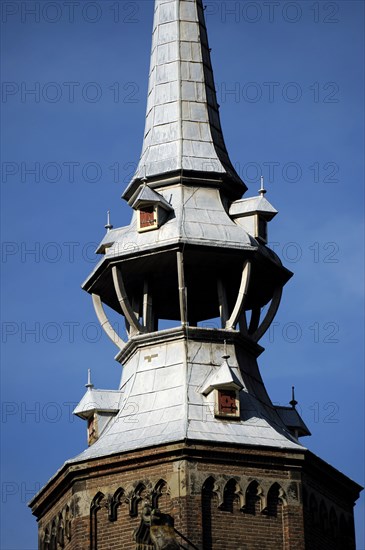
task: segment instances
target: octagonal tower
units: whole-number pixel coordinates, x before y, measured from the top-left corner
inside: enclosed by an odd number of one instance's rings
[[[154,20],[146,122],[141,158],[134,176],[123,195],[133,211],[130,225],[113,229],[110,224],[97,250],[102,258],[82,287],[91,295],[99,322],[118,348],[116,359],[123,367],[119,388],[111,390],[96,390],[89,379],[86,392],[74,412],[87,422],[89,448],[68,462],[30,503],[39,520],[40,549],[129,549],[190,548],[210,550],[269,548],[323,550],[354,549],[353,506],[360,487],[310,453],[298,439],[311,434],[295,408],[295,398],[288,407],[273,406],[259,373],[257,358],[264,351],[259,342],[276,314],[284,285],[292,275],[268,246],[268,225],[277,212],[266,199],[263,183],[257,197],[242,198],[247,189],[231,164],[222,134],[201,0],[156,0]],[[105,304],[125,319],[126,335],[117,334],[109,320]]]

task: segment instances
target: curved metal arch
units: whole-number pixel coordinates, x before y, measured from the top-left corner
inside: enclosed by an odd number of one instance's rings
[[[120,337],[113,328],[110,323],[105,313],[102,302],[100,296],[96,294],[92,294],[92,298],[95,311],[98,319],[103,329],[107,335],[120,350],[122,350],[126,344],[126,342],[120,338]]]
[[[243,268],[242,273],[240,286],[236,302],[231,315],[229,319],[227,320],[225,328],[228,329],[235,329],[246,300],[250,280],[251,270],[251,262],[246,261]]]
[[[249,335],[251,336],[257,331],[260,321],[261,311],[261,307],[256,307],[252,309],[251,317],[248,330]]]
[[[131,326],[139,333],[146,332],[146,327],[142,326],[139,322],[134,312],[127,295],[122,275],[120,269],[116,266],[112,266],[112,273],[114,286],[119,303],[123,313],[126,319]]]
[[[266,332],[270,326],[276,314],[279,307],[282,295],[283,287],[277,287],[274,292],[274,294],[272,299],[268,310],[263,320],[256,330],[252,333],[252,338],[256,343],[261,339]]]

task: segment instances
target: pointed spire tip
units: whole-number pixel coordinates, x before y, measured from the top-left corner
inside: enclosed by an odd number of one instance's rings
[[[88,369],[88,380],[86,385],[84,386],[89,390],[90,390],[94,388],[94,386],[91,381],[91,369]]]
[[[107,229],[108,233],[112,228],[113,230],[113,226],[110,222],[110,210],[108,210],[107,213],[107,224],[105,225],[105,229]]]
[[[224,341],[224,355],[221,357],[225,360],[227,360],[231,357],[230,356],[227,352],[227,343],[225,339]]]
[[[267,192],[267,191],[264,187],[264,178],[262,175],[260,179],[260,184],[259,195],[263,197]]]
[[[298,401],[296,401],[295,396],[295,388],[296,387],[292,386],[292,398],[290,402],[289,403],[292,407],[294,410],[295,408],[298,403]]]

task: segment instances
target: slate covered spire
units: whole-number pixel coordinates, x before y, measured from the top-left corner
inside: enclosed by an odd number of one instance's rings
[[[176,174],[198,177],[207,176],[218,181],[225,189],[227,194],[234,199],[240,198],[247,188],[231,164],[224,141],[221,127],[207,36],[202,0],[155,0],[155,9],[145,131],[141,157],[135,174],[123,197],[128,200],[144,179],[160,180]]]
[[[309,433],[295,411],[283,412],[272,404],[261,379],[256,359],[264,349],[257,343],[269,328],[279,305],[283,286],[292,275],[267,246],[267,223],[278,213],[263,196],[240,199],[246,188],[231,166],[223,139],[219,118],[201,0],[156,0],[146,129],[142,155],[135,177],[124,195],[134,212],[129,226],[109,230],[96,251],[104,256],[82,286],[92,296],[96,314],[103,328],[119,349],[116,359],[123,367],[116,406],[115,393],[93,389],[97,404],[90,404],[89,391],[73,412],[89,421],[91,412],[97,419],[88,426],[92,444],[75,461],[183,440],[228,442],[294,449],[301,449],[293,430],[303,435]],[[125,334],[113,328],[104,305],[125,318]],[[290,429],[281,416],[289,417]],[[227,364],[227,344],[231,360]]]
[[[361,487],[310,453],[297,438],[311,434],[297,410],[295,396],[287,407],[273,404],[267,392],[256,360],[264,350],[259,343],[277,313],[283,288],[292,275],[268,245],[267,225],[278,212],[266,199],[263,181],[258,196],[241,199],[246,187],[233,170],[223,140],[216,101],[201,0],[156,0],[147,122],[142,155],[135,177],[124,194],[133,213],[129,225],[113,228],[108,218],[106,233],[96,252],[103,256],[82,286],[91,296],[100,325],[119,350],[115,358],[122,367],[118,389],[95,389],[89,377],[86,392],[73,413],[87,422],[88,448],[65,464],[30,503],[38,519],[40,548],[149,550],[153,548],[175,548],[175,533],[181,540],[180,548],[298,548],[355,550],[352,509]],[[139,528],[135,518],[141,516]]]

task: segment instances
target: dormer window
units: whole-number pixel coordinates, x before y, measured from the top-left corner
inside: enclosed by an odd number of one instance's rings
[[[229,366],[227,360],[229,356],[225,355],[222,365],[218,368],[213,369],[201,389],[201,393],[207,397],[214,391],[214,414],[215,418],[240,419],[240,402],[239,393],[243,388],[243,383],[238,369]]]
[[[173,210],[172,206],[165,200],[163,196],[152,189],[146,184],[143,185],[137,197],[132,204],[132,207],[136,210],[137,218],[137,226],[138,232],[144,232],[157,229],[167,221],[169,215]]]
[[[158,207],[151,205],[150,206],[140,207],[137,213],[138,217],[138,230],[139,232],[152,230],[158,228]]]
[[[239,418],[240,416],[239,400],[238,391],[234,389],[227,389],[215,389],[215,397],[216,401],[215,406],[215,417],[222,417]]]

